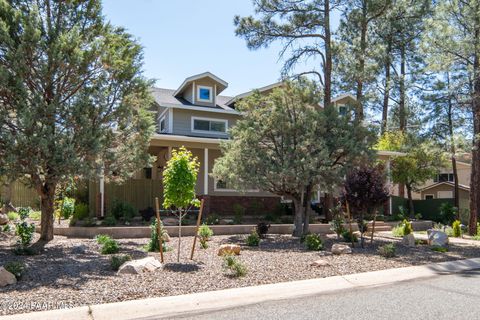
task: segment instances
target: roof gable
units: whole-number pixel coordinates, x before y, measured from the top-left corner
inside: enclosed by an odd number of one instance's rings
[[[178,89],[174,92],[173,96],[177,97],[178,96],[187,88],[190,83],[192,83],[196,80],[202,79],[205,78],[209,78],[213,80],[217,85],[217,89],[216,93],[217,95],[228,87],[228,83],[215,75],[209,72],[205,72],[203,73],[191,76],[185,79]]]

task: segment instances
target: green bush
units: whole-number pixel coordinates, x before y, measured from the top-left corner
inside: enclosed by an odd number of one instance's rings
[[[258,246],[260,242],[260,237],[255,229],[247,236],[245,241],[246,241],[247,246]]]
[[[349,230],[344,230],[342,234],[342,238],[343,238],[345,242],[352,242],[352,238],[353,238],[353,242],[358,242],[358,239],[356,235],[352,233],[351,234]]]
[[[118,220],[122,220],[125,222],[130,222],[132,218],[136,215],[136,211],[135,209],[130,203],[118,201],[115,201],[112,206],[110,213],[112,215]]]
[[[231,276],[236,277],[242,277],[246,275],[247,274],[247,270],[246,266],[241,263],[234,255],[224,255],[223,258],[223,268],[226,272],[227,270]]]
[[[198,234],[199,239],[201,247],[204,249],[207,249],[208,247],[207,241],[209,240],[212,235],[213,237],[213,232],[209,226],[204,223],[199,227]]]
[[[14,221],[19,219],[20,218],[19,214],[13,211],[9,211],[11,212],[8,212],[7,216],[10,221]]]
[[[117,272],[121,265],[122,265],[126,262],[132,260],[131,256],[127,254],[123,255],[117,255],[111,256],[110,261],[110,265],[112,269],[113,270]]]
[[[413,228],[411,222],[407,221],[409,220],[404,219],[402,223],[402,230],[403,234],[401,235],[405,236],[410,234],[413,233]]]
[[[219,223],[219,219],[217,215],[215,214],[209,214],[205,219],[205,224],[210,225],[218,225]]]
[[[109,226],[115,226],[117,223],[117,221],[114,216],[110,215],[106,216],[102,222],[102,225]]]
[[[19,280],[23,274],[25,272],[26,268],[25,264],[23,262],[15,261],[10,261],[4,265],[4,268],[15,276],[17,280]]]
[[[145,249],[150,252],[158,252],[160,251],[159,246],[158,236],[157,225],[157,219],[153,219],[152,223],[150,225],[151,232],[150,236],[150,240],[146,246]],[[160,231],[162,235],[162,239],[164,240],[168,235],[167,231],[164,229],[163,224],[164,223],[160,222]],[[162,248],[165,253],[168,249],[165,242],[166,241],[162,241]]]
[[[386,244],[380,247],[379,248],[378,250],[380,254],[381,255],[386,258],[390,258],[395,256],[396,252],[396,248],[394,243],[388,243],[390,244]]]
[[[392,228],[392,235],[395,237],[403,237],[403,228],[402,224],[400,224]]]
[[[41,218],[41,212],[39,211],[31,211],[29,215],[30,219],[34,220],[35,221],[39,221]]]
[[[337,234],[337,238],[339,238],[341,234],[342,235],[345,230],[344,225],[343,227],[344,220],[338,213],[330,223],[331,225],[331,230],[335,232]]]
[[[305,242],[304,240],[305,245],[308,250],[318,251],[323,249],[323,244],[321,239],[319,235],[317,234],[308,234],[305,238]]]
[[[440,222],[445,225],[450,225],[454,221],[456,216],[457,216],[458,208],[454,207],[452,203],[444,202],[446,203],[442,203],[440,207],[439,218],[437,222]]]
[[[241,224],[243,220],[243,218],[245,214],[246,209],[241,205],[237,203],[236,202],[233,206],[234,216],[234,224]]]
[[[461,237],[462,235],[461,222],[459,220],[455,220],[452,225],[453,232],[453,236],[456,237]]]
[[[68,219],[73,215],[75,208],[75,200],[74,198],[64,197],[63,202],[62,200],[61,215],[64,219]]]
[[[119,245],[117,241],[113,239],[109,239],[103,243],[101,249],[101,253],[104,254],[113,254],[118,253],[119,249]]]
[[[18,213],[19,217],[21,220],[25,220],[29,215],[31,211],[31,208],[27,207],[22,207],[18,209]]]
[[[78,220],[83,220],[89,217],[89,207],[87,204],[78,202],[80,203],[75,204],[74,208],[73,217],[77,219]]]
[[[107,242],[107,241],[111,239],[111,237],[107,235],[101,234],[100,234],[96,236],[95,239],[98,244],[102,245]]]
[[[444,247],[436,246],[435,246],[431,248],[432,251],[441,252],[439,253],[444,253],[448,252],[448,249]]]
[[[20,237],[17,241],[18,244],[21,245],[22,249],[24,249],[30,245],[34,235],[35,230],[35,226],[33,223],[29,224],[25,221],[23,221],[16,224],[16,228],[15,230],[16,236]]]

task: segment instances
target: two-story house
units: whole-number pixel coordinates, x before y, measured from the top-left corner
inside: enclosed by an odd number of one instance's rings
[[[229,138],[229,130],[242,115],[235,108],[236,102],[252,94],[253,90],[233,97],[220,94],[227,88],[228,83],[210,72],[205,72],[185,79],[177,89],[152,88],[152,93],[155,103],[154,107],[157,119],[157,131],[152,137],[149,152],[158,158],[151,168],[146,168],[137,174],[133,179],[142,180],[149,179],[158,181],[160,186],[164,168],[173,148],[184,146],[192,152],[198,159],[200,166],[196,188],[196,192],[199,197],[205,199],[205,211],[219,214],[233,213],[233,206],[236,202],[245,208],[254,207],[259,212],[265,213],[271,211],[280,201],[279,197],[257,189],[253,185],[252,190],[242,193],[232,189],[225,181],[215,181],[211,174],[215,159],[221,156],[220,142]],[[345,106],[355,100],[351,95],[342,95],[333,99],[333,103],[338,107],[340,112],[346,111]],[[257,89],[264,94],[283,84],[280,82]],[[96,210],[101,211],[98,199],[98,195],[104,188],[100,187],[97,191],[97,203]],[[108,202],[113,199],[106,199],[108,208]],[[133,204],[142,209],[139,204]]]

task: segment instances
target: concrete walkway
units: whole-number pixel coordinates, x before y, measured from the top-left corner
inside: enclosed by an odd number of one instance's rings
[[[435,277],[441,275],[480,269],[480,258],[460,260],[427,265],[384,270],[350,275],[290,282],[198,293],[194,294],[138,300],[107,304],[81,307],[63,310],[57,310],[17,315],[7,316],[1,319],[62,319],[67,320],[79,319],[100,320],[113,319],[117,320],[126,319],[155,319],[168,317],[183,316],[190,314],[225,309],[271,301],[334,293],[340,290],[381,286],[405,281]]]

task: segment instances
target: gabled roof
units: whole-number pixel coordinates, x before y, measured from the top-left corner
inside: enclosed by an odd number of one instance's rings
[[[443,181],[445,182],[441,182],[435,183],[433,184],[428,186],[421,189],[420,190],[420,191],[424,191],[430,189],[431,189],[440,185],[447,185],[453,187],[455,186],[455,184],[451,182]],[[465,190],[466,191],[470,191],[470,187],[468,186],[459,184],[459,189]]]
[[[209,78],[213,80],[218,83],[217,90],[217,95],[228,87],[228,83],[215,75],[209,72],[205,72],[203,73],[191,76],[185,79],[184,81],[178,89],[174,92],[173,96],[178,96],[185,88],[188,84],[196,80],[198,80],[204,78]]]
[[[349,93],[345,93],[347,94],[341,94],[332,98],[331,101],[331,103],[334,103],[338,101],[347,98],[351,98],[349,99],[353,101],[357,101],[356,98],[356,97]],[[323,108],[323,103],[318,104]]]
[[[228,101],[227,100],[226,105],[231,106],[232,104],[240,99],[247,97],[251,95],[256,91],[262,92],[270,90],[277,87],[281,86],[284,83],[281,81],[276,83],[275,83],[256,89],[240,94],[234,97]]]

